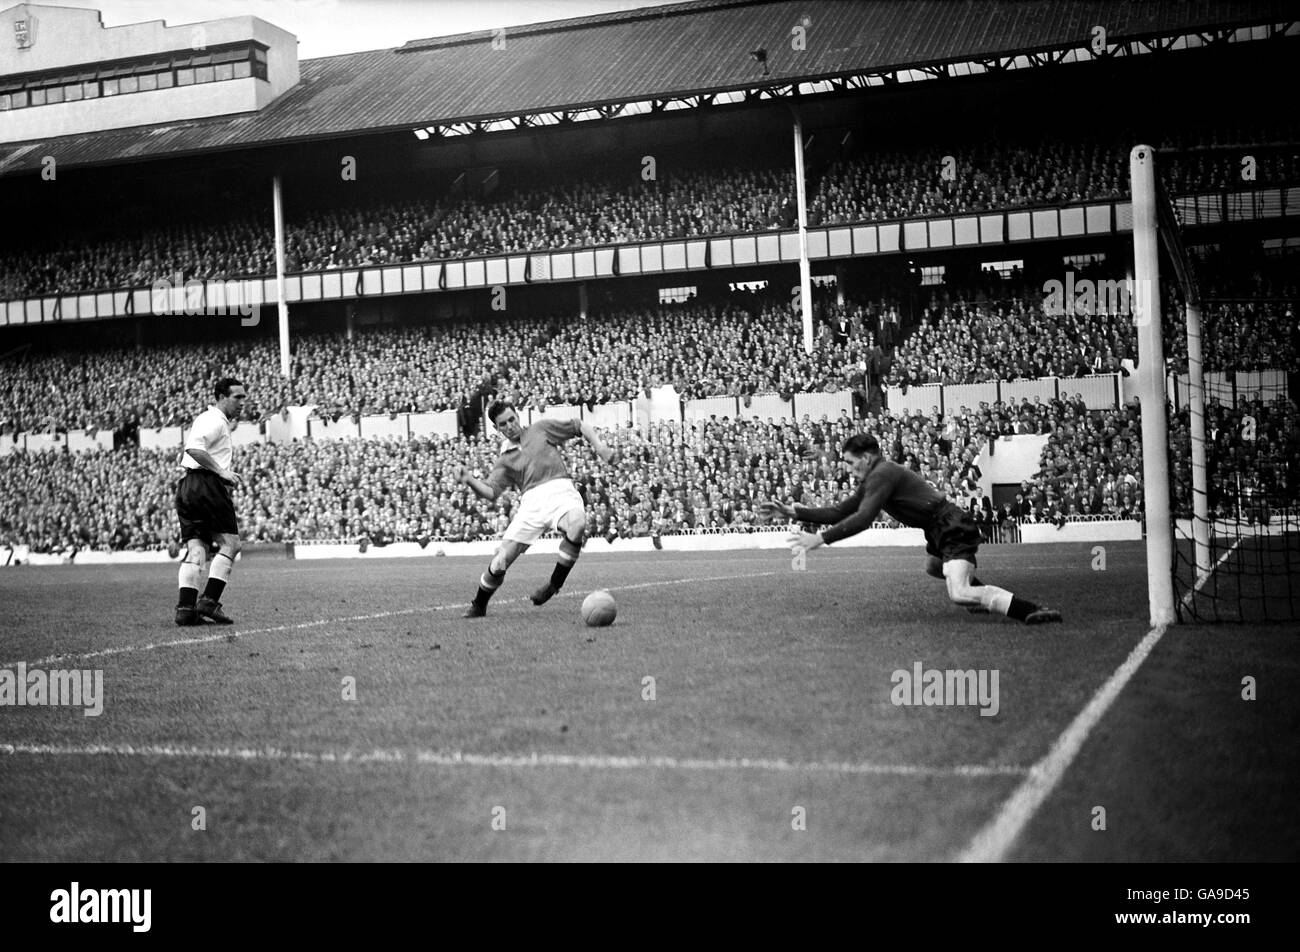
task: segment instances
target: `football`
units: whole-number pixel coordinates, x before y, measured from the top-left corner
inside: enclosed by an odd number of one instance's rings
[[[591,593],[585,598],[581,608],[581,618],[586,625],[592,627],[603,627],[612,624],[616,618],[617,607],[614,599],[608,590],[598,590]]]

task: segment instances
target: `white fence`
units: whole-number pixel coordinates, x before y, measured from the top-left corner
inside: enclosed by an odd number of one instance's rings
[[[636,399],[586,407],[565,404],[519,410],[525,426],[542,417],[586,419],[599,428],[644,427],[666,421],[691,423],[712,417],[784,421],[833,419],[854,415],[851,391],[795,394],[790,402],[773,393],[746,398],[729,396],[683,401],[672,386],[664,386]],[[1130,398],[1134,377],[1110,374],[1070,378],[1043,378],[1016,381],[886,388],[886,404],[893,414],[950,414],[988,402],[1081,397],[1090,410],[1112,409]],[[292,407],[258,425],[244,420],[232,435],[236,446],[265,442],[280,443],[306,437],[314,440],[399,439],[458,434],[457,414],[453,411],[344,417],[332,420],[310,415],[315,407]],[[1205,374],[1207,394],[1229,407],[1259,396],[1268,401],[1288,392],[1286,372],[1278,370]],[[74,432],[67,434],[32,433],[0,437],[0,457],[19,450],[30,452],[94,451],[113,448],[112,432]],[[139,430],[140,445],[145,448],[179,448],[184,437],[181,426]],[[1168,396],[1180,407],[1187,406],[1188,376],[1182,373],[1168,377]]]

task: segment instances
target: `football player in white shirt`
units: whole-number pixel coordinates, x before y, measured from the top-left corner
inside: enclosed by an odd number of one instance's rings
[[[233,452],[231,429],[238,419],[247,395],[243,383],[227,376],[215,384],[215,404],[196,417],[185,441],[181,459],[185,474],[177,483],[175,501],[185,553],[179,572],[179,597],[175,619],[177,625],[197,625],[206,621],[230,625],[233,621],[222,611],[220,598],[231,576],[234,560],[240,549],[239,533],[230,487],[243,484],[242,477],[232,470]],[[201,597],[199,591],[210,546],[216,548]]]

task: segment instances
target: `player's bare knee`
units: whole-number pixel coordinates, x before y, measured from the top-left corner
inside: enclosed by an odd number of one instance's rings
[[[184,562],[202,567],[205,563],[207,559],[207,548],[201,540],[192,539],[187,542]]]
[[[235,535],[226,535],[221,538],[219,553],[224,555],[232,560],[238,555],[242,547],[242,543],[239,537]]]

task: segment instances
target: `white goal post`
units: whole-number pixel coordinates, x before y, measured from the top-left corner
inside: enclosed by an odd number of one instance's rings
[[[1173,530],[1171,517],[1165,362],[1163,348],[1159,270],[1159,226],[1154,148],[1137,144],[1130,153],[1134,256],[1134,285],[1131,298],[1138,343],[1137,386],[1141,411],[1144,505],[1150,622],[1153,628],[1171,625],[1176,621],[1173,579]]]

